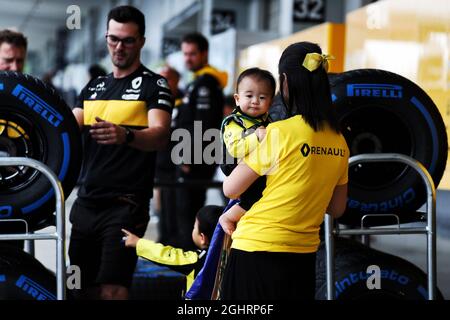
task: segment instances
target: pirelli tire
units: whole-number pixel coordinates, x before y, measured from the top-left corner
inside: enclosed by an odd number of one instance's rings
[[[47,269],[37,260],[29,254],[18,248],[0,243],[0,300],[56,300],[56,275]]]
[[[64,194],[68,197],[78,178],[82,158],[81,149],[81,139],[79,129],[71,110],[60,96],[53,89],[34,77],[13,72],[0,72],[0,157],[23,157],[32,158],[45,164],[57,175],[63,186]],[[30,230],[36,230],[54,223],[55,200],[54,192],[48,179],[38,171],[27,167],[9,166],[11,167],[0,167],[0,219],[22,219],[27,222]]]
[[[132,284],[130,290],[130,300],[182,300],[186,290],[186,276],[178,272],[172,270],[165,266],[161,266],[156,264],[151,261],[145,259],[139,258],[133,276]]]
[[[399,257],[382,252],[368,247],[352,240],[341,238],[336,238],[335,245],[335,298],[338,300],[378,300],[382,299],[399,300],[428,300],[427,281],[427,277],[425,273],[413,264]],[[326,277],[325,245],[322,243],[317,254],[316,265],[316,300],[327,300]],[[367,286],[368,278],[373,275],[372,271],[367,270],[369,266],[377,266],[380,270],[380,287],[371,289]],[[438,289],[436,297],[439,300],[443,300],[442,294]],[[370,278],[369,283],[374,283]]]
[[[400,153],[411,157],[421,162],[429,172],[437,186],[443,174],[446,164],[448,144],[445,126],[437,108],[431,99],[421,88],[411,81],[399,75],[387,71],[371,69],[360,69],[332,75],[330,79],[333,101],[340,119],[341,125],[352,156],[364,153]],[[417,221],[419,215],[412,214],[426,201],[425,188],[421,179],[415,171],[406,165],[398,163],[366,163],[349,168],[349,196],[346,212],[339,222],[351,225],[360,225],[360,218],[366,214],[393,213],[398,214],[402,222]],[[393,223],[393,219],[371,219],[369,225],[377,225]]]

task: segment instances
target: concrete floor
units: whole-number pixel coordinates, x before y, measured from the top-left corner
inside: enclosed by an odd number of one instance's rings
[[[438,191],[437,198],[437,223],[438,227],[437,234],[437,283],[446,300],[450,300],[450,195],[450,191]],[[396,255],[410,261],[426,272],[426,237],[423,235],[389,235],[387,236],[375,236],[371,237],[371,246],[376,249]],[[35,247],[36,257],[49,269],[55,271],[56,262],[55,255],[55,241],[45,240],[36,241]],[[158,235],[157,226],[157,217],[153,216],[147,230],[145,238],[156,240]],[[218,190],[209,190],[206,204],[222,204],[220,195]],[[75,192],[72,193],[66,202],[67,217],[75,196]],[[66,228],[67,232],[66,237],[66,251],[68,247],[71,227],[70,222],[66,219],[67,223]],[[37,232],[47,232],[55,227],[50,227]]]

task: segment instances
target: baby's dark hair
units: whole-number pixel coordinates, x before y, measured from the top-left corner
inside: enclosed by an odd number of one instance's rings
[[[243,79],[247,77],[251,77],[259,81],[265,81],[270,85],[271,91],[271,97],[274,97],[276,88],[276,83],[275,79],[271,73],[269,71],[255,67],[256,68],[250,68],[242,72],[238,77],[236,87],[236,92],[238,92],[238,89],[240,84]]]
[[[198,220],[198,224],[199,232],[203,233],[210,240],[212,239],[213,233],[218,222],[219,217],[221,216],[224,210],[224,206],[210,205],[206,205],[200,209],[197,213],[196,217]]]

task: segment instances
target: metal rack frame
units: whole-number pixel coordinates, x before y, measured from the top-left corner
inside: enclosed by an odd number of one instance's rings
[[[341,230],[334,227],[334,219],[328,214],[325,215],[325,234],[326,256],[326,271],[327,293],[327,300],[334,300],[335,296],[335,276],[334,271],[335,267],[334,254],[334,237],[341,235],[381,235],[404,234],[427,234],[427,279],[428,299],[433,301],[436,297],[436,200],[436,192],[433,180],[424,166],[418,161],[408,156],[394,153],[387,153],[383,154],[362,154],[349,158],[349,167],[364,162],[399,162],[407,164],[418,172],[425,184],[427,196],[426,208],[427,220],[425,227],[407,228],[400,228],[400,223],[398,223],[396,229],[392,227],[388,228],[374,229],[369,227],[365,228],[364,223],[365,215],[361,220],[361,229],[355,229]]]
[[[25,166],[33,168],[44,174],[50,181],[52,186],[55,191],[56,201],[56,232],[38,233],[0,234],[0,240],[56,240],[56,274],[57,300],[66,300],[66,285],[65,248],[65,201],[64,194],[61,183],[53,171],[44,164],[34,159],[18,157],[0,157],[0,166]]]

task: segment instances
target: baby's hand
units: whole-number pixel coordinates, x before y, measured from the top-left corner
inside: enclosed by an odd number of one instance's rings
[[[226,213],[223,213],[219,218],[219,222],[221,226],[225,233],[231,236],[232,234],[235,230],[236,226],[234,221],[230,220]]]
[[[258,139],[258,141],[262,141],[264,138],[266,134],[266,128],[262,126],[261,126],[256,129],[255,134],[257,135]]]
[[[125,242],[125,246],[128,247],[136,247],[137,243],[140,239],[139,237],[128,231],[124,229],[121,229],[121,231],[126,235],[122,238]]]

